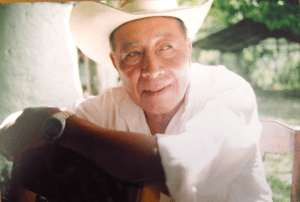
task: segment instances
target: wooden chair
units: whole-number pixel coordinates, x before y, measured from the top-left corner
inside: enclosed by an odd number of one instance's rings
[[[273,121],[263,120],[262,123],[263,128],[262,129],[262,133],[260,141],[260,149],[263,160],[267,152],[276,153],[280,153],[293,154],[293,168],[292,177],[291,200],[293,202],[300,202],[300,127],[292,128],[277,121]],[[26,190],[22,188],[19,188],[18,195],[18,202],[35,202],[36,194],[30,191]]]
[[[278,153],[293,154],[293,168],[292,175],[291,198],[291,202],[300,202],[300,127],[292,128],[277,121],[269,121],[265,120],[261,122],[263,127],[262,129],[262,133],[260,141],[260,149],[263,160],[266,153],[269,152],[274,153]]]

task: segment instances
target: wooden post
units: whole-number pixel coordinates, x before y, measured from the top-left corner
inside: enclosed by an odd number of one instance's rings
[[[37,194],[28,190],[25,189],[21,187],[18,188],[18,192],[17,201],[20,202],[35,202],[36,200],[36,196]]]
[[[292,197],[291,201],[294,202],[300,202],[300,127],[297,127],[295,132],[294,147],[294,155],[293,164],[292,183],[292,188],[291,193]]]

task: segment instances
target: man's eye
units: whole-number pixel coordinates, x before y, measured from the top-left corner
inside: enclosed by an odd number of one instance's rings
[[[130,64],[128,65],[133,65],[139,62],[142,56],[142,52],[137,51],[133,51],[129,53],[129,55],[128,53],[124,59],[125,63]]]
[[[173,47],[170,45],[166,45],[161,49],[166,50],[171,49]]]
[[[141,55],[140,54],[139,52],[133,52],[129,53],[126,57],[129,57]]]
[[[174,56],[176,52],[176,48],[173,47],[173,45],[167,44],[163,45],[162,45],[158,51],[158,54],[163,57],[166,58],[170,58]]]

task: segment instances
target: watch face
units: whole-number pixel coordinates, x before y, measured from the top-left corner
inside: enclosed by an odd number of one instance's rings
[[[44,125],[42,130],[43,130],[44,133],[50,138],[54,138],[60,135],[62,131],[63,127],[63,125],[61,121],[55,118],[51,118],[47,120]]]

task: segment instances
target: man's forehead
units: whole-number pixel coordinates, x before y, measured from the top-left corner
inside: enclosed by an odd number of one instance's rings
[[[125,49],[130,46],[133,46],[139,44],[140,40],[146,38],[146,34],[149,38],[150,34],[152,39],[161,38],[175,38],[179,37],[178,33],[186,39],[186,31],[184,25],[182,25],[180,20],[176,18],[171,17],[159,16],[154,17],[150,17],[139,19],[132,21],[126,23],[122,25],[115,30],[113,32],[110,38],[111,45],[117,45],[123,49]]]
[[[131,40],[133,41],[128,41],[121,45],[123,46],[120,48],[125,49],[131,46],[136,46],[140,44],[142,42],[138,40]],[[171,38],[174,36],[171,33],[168,32],[164,33],[158,34],[153,37],[153,39],[167,38]]]

